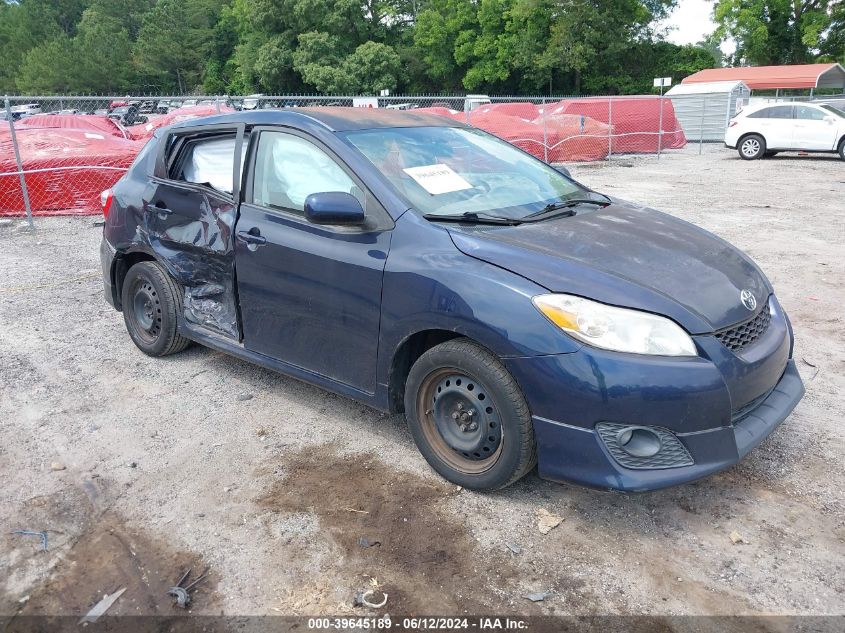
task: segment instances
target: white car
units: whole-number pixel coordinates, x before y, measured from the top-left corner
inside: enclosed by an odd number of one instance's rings
[[[826,104],[795,103],[791,104],[765,104],[745,108],[730,121],[725,135],[725,146],[737,150],[742,159],[751,160],[774,155],[780,151],[837,152],[845,161],[845,111]]]
[[[19,105],[11,108],[13,115],[20,116],[31,116],[36,114],[40,114],[42,111],[41,105],[38,103],[30,103],[28,104]]]

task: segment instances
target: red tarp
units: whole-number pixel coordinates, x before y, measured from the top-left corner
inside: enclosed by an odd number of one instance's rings
[[[39,215],[85,215],[101,213],[99,202],[100,193],[114,184],[124,173],[142,147],[143,143],[95,132],[57,128],[15,128],[33,213]],[[24,203],[9,131],[0,125],[0,175],[0,195],[0,216],[7,215],[19,216],[24,214]]]
[[[36,115],[23,119],[16,124],[16,129],[39,128],[59,128],[81,130],[101,133],[122,138],[128,138],[126,131],[116,121],[105,116],[93,115],[66,115],[53,114],[49,115]]]
[[[563,114],[548,114],[535,120],[540,127],[545,126],[548,149],[548,162],[589,161],[604,159],[608,156],[610,139],[609,134],[610,126],[604,123],[583,115]]]
[[[658,133],[661,128],[660,105],[662,100],[663,106],[661,149],[676,149],[686,146],[686,139],[681,126],[676,117],[671,99],[654,97],[644,98],[593,98],[566,100],[546,105],[545,109],[548,115],[569,114],[584,115],[603,123],[612,125],[612,153],[656,153],[658,148]]]

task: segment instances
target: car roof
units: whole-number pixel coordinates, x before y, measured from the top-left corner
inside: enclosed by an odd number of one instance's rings
[[[435,127],[463,127],[463,123],[438,115],[389,109],[342,107],[305,107],[280,110],[258,110],[246,112],[243,111],[192,119],[178,123],[171,127],[178,128],[231,123],[244,123],[250,125],[267,125],[282,124],[293,125],[316,121],[333,131],[348,131],[381,128]]]

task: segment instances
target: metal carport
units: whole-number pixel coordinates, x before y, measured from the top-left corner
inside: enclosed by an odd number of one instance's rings
[[[722,141],[729,121],[740,108],[747,104],[751,91],[743,81],[722,81],[716,82],[682,84],[676,85],[665,94],[672,100],[676,116],[682,127],[688,142],[703,141],[707,142]]]

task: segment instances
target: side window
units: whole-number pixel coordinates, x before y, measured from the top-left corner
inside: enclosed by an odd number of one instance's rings
[[[749,118],[778,119],[791,119],[793,116],[793,106],[789,105],[790,106],[777,106],[765,108],[749,115]]]
[[[174,180],[206,185],[221,192],[233,193],[233,173],[236,139],[235,135],[222,137],[218,135],[213,137],[185,140],[177,150],[178,155],[171,165],[169,177]],[[246,143],[242,143],[242,153],[246,148]],[[241,159],[241,171],[243,168],[243,153]]]
[[[253,202],[258,205],[288,210],[300,214],[304,213],[304,203],[307,196],[314,193],[333,192],[345,192],[354,194],[366,209],[364,193],[333,159],[324,151],[306,139],[282,132],[265,132],[260,135],[256,154],[253,184]]]
[[[824,120],[825,116],[824,112],[815,108],[804,106],[797,106],[796,111],[796,118],[804,120]]]

